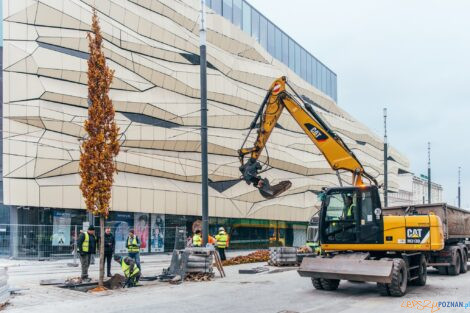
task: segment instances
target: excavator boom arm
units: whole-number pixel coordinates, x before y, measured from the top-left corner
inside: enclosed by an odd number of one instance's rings
[[[363,175],[376,184],[375,179],[366,173],[363,167],[354,154],[346,145],[328,126],[315,111],[310,104],[304,103],[305,110],[286,90],[287,81],[285,77],[281,77],[272,84],[262,105],[251,127],[254,128],[259,120],[259,127],[257,137],[253,147],[249,148],[240,148],[239,155],[242,166],[240,168],[244,178],[248,183],[252,183],[259,188],[263,195],[268,198],[272,196],[263,194],[263,190],[268,193],[271,188],[268,181],[257,176],[258,172],[261,168],[260,164],[257,161],[266,145],[266,144],[284,109],[286,109],[305,133],[322,153],[333,170],[345,170],[351,172],[353,176],[353,185],[358,186],[363,185]],[[244,159],[246,155],[250,155],[249,161],[245,163]],[[272,192],[273,196],[276,192]]]

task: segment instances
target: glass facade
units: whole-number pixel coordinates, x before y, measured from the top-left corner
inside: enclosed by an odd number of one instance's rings
[[[17,258],[40,259],[67,258],[71,257],[74,250],[74,243],[79,233],[87,223],[88,217],[85,210],[62,209],[31,207],[15,208],[19,224],[0,223],[0,256],[11,256]],[[106,226],[110,227],[116,241],[116,254],[127,254],[125,245],[130,228],[134,230],[141,240],[141,253],[166,252],[172,251],[175,245],[176,232],[186,228],[185,240],[191,238],[194,228],[202,224],[201,216],[139,213],[111,211],[109,217],[106,221]],[[213,237],[217,234],[219,227],[224,227],[229,235],[230,249],[252,249],[267,248],[273,246],[301,246],[305,244],[307,223],[241,218],[233,218],[211,217],[209,221],[209,232]],[[94,224],[99,226],[99,221],[96,217]],[[95,234],[99,237],[99,227]]]
[[[337,102],[337,78],[336,74],[323,64],[275,25],[244,0],[210,0],[205,3],[217,13],[223,16],[251,36],[257,41],[274,57],[286,65],[298,75],[305,80],[332,98]]]

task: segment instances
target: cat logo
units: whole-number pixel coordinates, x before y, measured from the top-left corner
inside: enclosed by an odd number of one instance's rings
[[[424,244],[428,243],[430,235],[429,228],[427,227],[407,227],[406,230],[406,243],[409,244]]]
[[[328,139],[328,136],[319,129],[313,125],[309,123],[306,123],[305,126],[314,136],[316,140],[320,142],[324,141]]]
[[[410,238],[421,238],[422,229],[407,229],[407,237]]]

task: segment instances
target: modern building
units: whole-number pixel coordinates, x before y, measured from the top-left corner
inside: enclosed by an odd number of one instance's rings
[[[399,186],[398,191],[389,193],[389,206],[397,206],[419,204],[428,203],[428,181],[427,177],[423,175],[417,176],[412,173],[402,173],[398,176]],[[431,203],[439,203],[443,202],[443,186],[431,181]]]
[[[4,0],[3,127],[3,187],[4,211],[1,215],[5,224],[50,226],[41,234],[15,235],[15,230],[5,227],[11,247],[13,242],[21,247],[7,253],[20,256],[43,249],[28,249],[27,244],[42,241],[54,253],[68,253],[73,236],[73,224],[81,227],[87,219],[79,187],[78,162],[80,153],[79,144],[84,135],[83,123],[87,116],[87,35],[90,29],[92,7],[96,8],[102,28],[107,63],[115,72],[111,93],[122,138],[121,151],[116,161],[119,171],[113,188],[111,217],[108,222],[116,227],[117,234],[124,238],[129,227],[137,227],[147,245],[144,251],[151,252],[172,248],[173,226],[188,226],[188,231],[201,214],[199,100],[199,0]],[[284,244],[304,244],[306,223],[318,207],[317,193],[322,187],[338,185],[338,178],[318,150],[300,130],[294,120],[286,114],[282,116],[268,146],[271,170],[265,173],[273,182],[289,179],[294,185],[279,198],[266,200],[253,187],[241,182],[237,154],[251,122],[273,80],[285,74],[304,102],[309,102],[354,151],[369,172],[383,181],[383,141],[338,105],[336,74],[297,42],[249,4],[242,0],[210,0],[207,16],[209,162],[211,231],[222,225],[230,231],[233,246]],[[392,148],[389,154],[389,189],[398,193],[398,171],[408,171],[409,164],[405,157]],[[348,173],[340,173],[345,183],[351,181]],[[57,241],[58,232],[64,237]]]

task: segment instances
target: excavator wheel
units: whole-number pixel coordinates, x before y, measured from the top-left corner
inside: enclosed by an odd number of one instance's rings
[[[377,283],[377,286],[379,290],[380,295],[385,296],[390,296],[390,294],[387,284],[381,283]]]
[[[396,258],[392,260],[394,261],[392,272],[392,282],[387,285],[390,295],[396,297],[401,297],[406,293],[408,280],[408,271],[406,267],[406,262],[400,258]]]
[[[411,286],[412,285],[419,286],[424,286],[426,285],[427,277],[427,264],[426,259],[424,255],[421,255],[419,262],[418,277],[417,279],[410,281]]]
[[[319,278],[311,278],[312,282],[313,285],[315,289],[319,290],[323,290],[323,287],[321,283],[321,279]]]
[[[324,290],[331,291],[337,290],[340,282],[340,280],[338,279],[320,279],[321,284]]]

